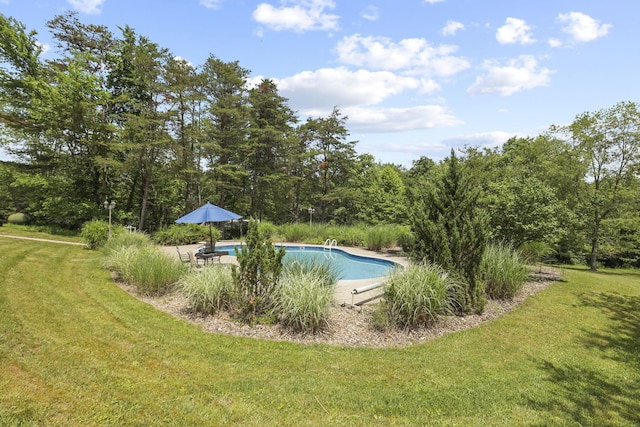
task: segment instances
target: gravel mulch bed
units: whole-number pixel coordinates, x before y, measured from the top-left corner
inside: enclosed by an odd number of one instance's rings
[[[287,341],[303,344],[326,344],[356,347],[401,347],[420,343],[453,332],[471,328],[506,314],[529,297],[541,291],[560,278],[560,271],[552,268],[542,267],[534,270],[530,279],[511,301],[490,300],[482,315],[452,316],[442,317],[436,324],[429,327],[410,330],[395,330],[383,332],[376,331],[372,326],[372,313],[375,308],[374,304],[367,304],[358,310],[336,304],[332,306],[327,327],[317,334],[303,334],[295,333],[279,325],[246,325],[232,319],[224,313],[213,316],[195,315],[189,311],[187,300],[178,293],[157,297],[139,295],[133,287],[122,283],[118,284],[128,293],[160,310],[200,327],[205,332],[269,340]]]

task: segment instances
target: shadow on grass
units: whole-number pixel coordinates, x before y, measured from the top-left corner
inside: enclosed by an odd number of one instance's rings
[[[623,381],[612,378],[606,373],[596,369],[566,364],[558,364],[543,360],[540,367],[549,373],[546,381],[551,382],[552,397],[547,400],[530,400],[529,405],[539,410],[544,410],[554,417],[564,420],[570,419],[578,425],[585,426],[603,426],[640,425],[640,388],[637,379],[628,378]],[[539,425],[549,425],[545,422]]]
[[[609,318],[607,326],[596,331],[584,329],[580,342],[595,354],[594,359],[581,363],[580,359],[567,363],[555,363],[544,360],[538,361],[542,370],[548,373],[546,381],[550,383],[551,399],[529,402],[534,408],[546,410],[561,418],[568,418],[580,425],[616,426],[621,425],[640,425],[640,297],[610,293],[589,293],[580,296],[582,306],[598,309]],[[606,360],[616,362],[611,365]]]
[[[586,347],[599,350],[614,360],[632,365],[640,375],[640,297],[636,296],[623,295],[615,293],[593,293],[581,295],[583,306],[596,308],[604,312],[611,320],[610,325],[602,331],[584,331],[583,343]]]
[[[604,268],[600,268],[596,271],[590,270],[587,266],[581,265],[558,265],[554,267],[561,268],[565,270],[570,270],[577,271],[594,274],[595,275],[616,276],[623,277],[635,277],[640,278],[640,271],[632,269],[624,269]]]

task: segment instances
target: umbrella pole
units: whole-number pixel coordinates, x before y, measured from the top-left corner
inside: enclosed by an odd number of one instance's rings
[[[212,227],[211,223],[209,223],[210,233],[210,251],[213,252],[214,252],[213,240],[212,233]]]

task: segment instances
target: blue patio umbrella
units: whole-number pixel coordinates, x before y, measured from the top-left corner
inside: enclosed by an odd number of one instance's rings
[[[206,204],[183,216],[174,222],[180,223],[208,224],[210,228],[210,237],[211,249],[212,251],[214,246],[213,244],[212,231],[211,229],[212,223],[225,222],[243,218],[239,215],[224,209],[210,203],[206,203]]]

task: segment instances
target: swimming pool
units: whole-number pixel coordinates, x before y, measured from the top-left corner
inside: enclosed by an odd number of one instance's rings
[[[322,247],[308,246],[302,246],[282,245],[286,249],[286,253],[283,262],[286,263],[298,260],[305,262],[320,263],[328,263],[337,274],[339,280],[352,280],[367,279],[387,276],[398,264],[389,260],[351,254],[339,248],[332,248],[330,252]],[[225,245],[223,246],[216,246],[216,251],[228,251],[230,256],[236,256],[235,250],[236,246],[232,245]]]

